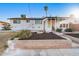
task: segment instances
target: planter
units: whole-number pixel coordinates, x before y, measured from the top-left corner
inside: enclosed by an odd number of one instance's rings
[[[20,38],[16,38],[13,40],[8,40],[8,44],[7,42],[8,45],[8,48],[13,49],[15,49],[16,41]]]
[[[27,49],[43,49],[56,48],[71,48],[71,46],[72,46],[70,41],[68,40],[62,40],[60,39],[56,40],[58,39],[54,40],[56,39],[52,40],[48,39],[49,40],[17,40],[16,43],[16,47],[15,45],[16,48]]]

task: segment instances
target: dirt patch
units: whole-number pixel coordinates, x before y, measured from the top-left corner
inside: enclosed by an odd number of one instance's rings
[[[6,48],[7,47],[6,43],[7,45],[7,40],[12,36],[14,36],[12,35],[16,32],[0,32],[0,53],[1,55]]]

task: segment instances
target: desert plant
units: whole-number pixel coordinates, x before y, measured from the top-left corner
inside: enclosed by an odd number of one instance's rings
[[[13,39],[14,38],[25,39],[29,38],[29,36],[30,38],[32,34],[31,31],[27,30],[22,30],[18,32],[14,35]]]
[[[68,28],[64,30],[66,31],[64,32],[72,32],[72,29]]]
[[[58,29],[60,28],[56,29],[57,32],[62,32],[62,29]]]

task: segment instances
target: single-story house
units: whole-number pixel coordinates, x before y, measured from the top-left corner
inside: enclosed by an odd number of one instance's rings
[[[53,26],[55,22],[55,19],[51,17],[47,17],[43,18],[45,17],[41,18],[29,18],[24,16],[24,18],[22,15],[21,17],[15,18],[7,18],[10,20],[10,24],[12,28],[11,29],[15,31],[16,30],[25,30],[38,31],[42,31],[51,32],[54,28],[54,26]]]
[[[21,15],[23,16],[16,18],[8,18],[10,21],[10,25],[13,27],[11,29],[15,31],[18,30],[29,30],[37,32],[35,31],[41,31],[52,32],[52,30],[57,30],[55,29],[60,28],[60,22],[62,22],[64,20],[68,19],[70,17],[50,17],[36,18],[29,18],[24,15],[25,16]]]
[[[0,22],[0,30],[2,30],[5,25],[9,24],[9,23],[1,21]]]

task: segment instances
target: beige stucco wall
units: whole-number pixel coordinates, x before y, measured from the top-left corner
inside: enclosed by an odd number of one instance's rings
[[[16,48],[29,49],[37,49],[44,48],[42,49],[47,48],[70,48],[71,46],[71,42],[67,40],[62,40],[60,39],[56,40],[58,39],[54,40],[48,40],[50,39],[46,40],[17,40],[16,43],[16,47],[15,45]]]
[[[70,27],[73,31],[79,31],[79,24],[70,24],[69,28]]]

